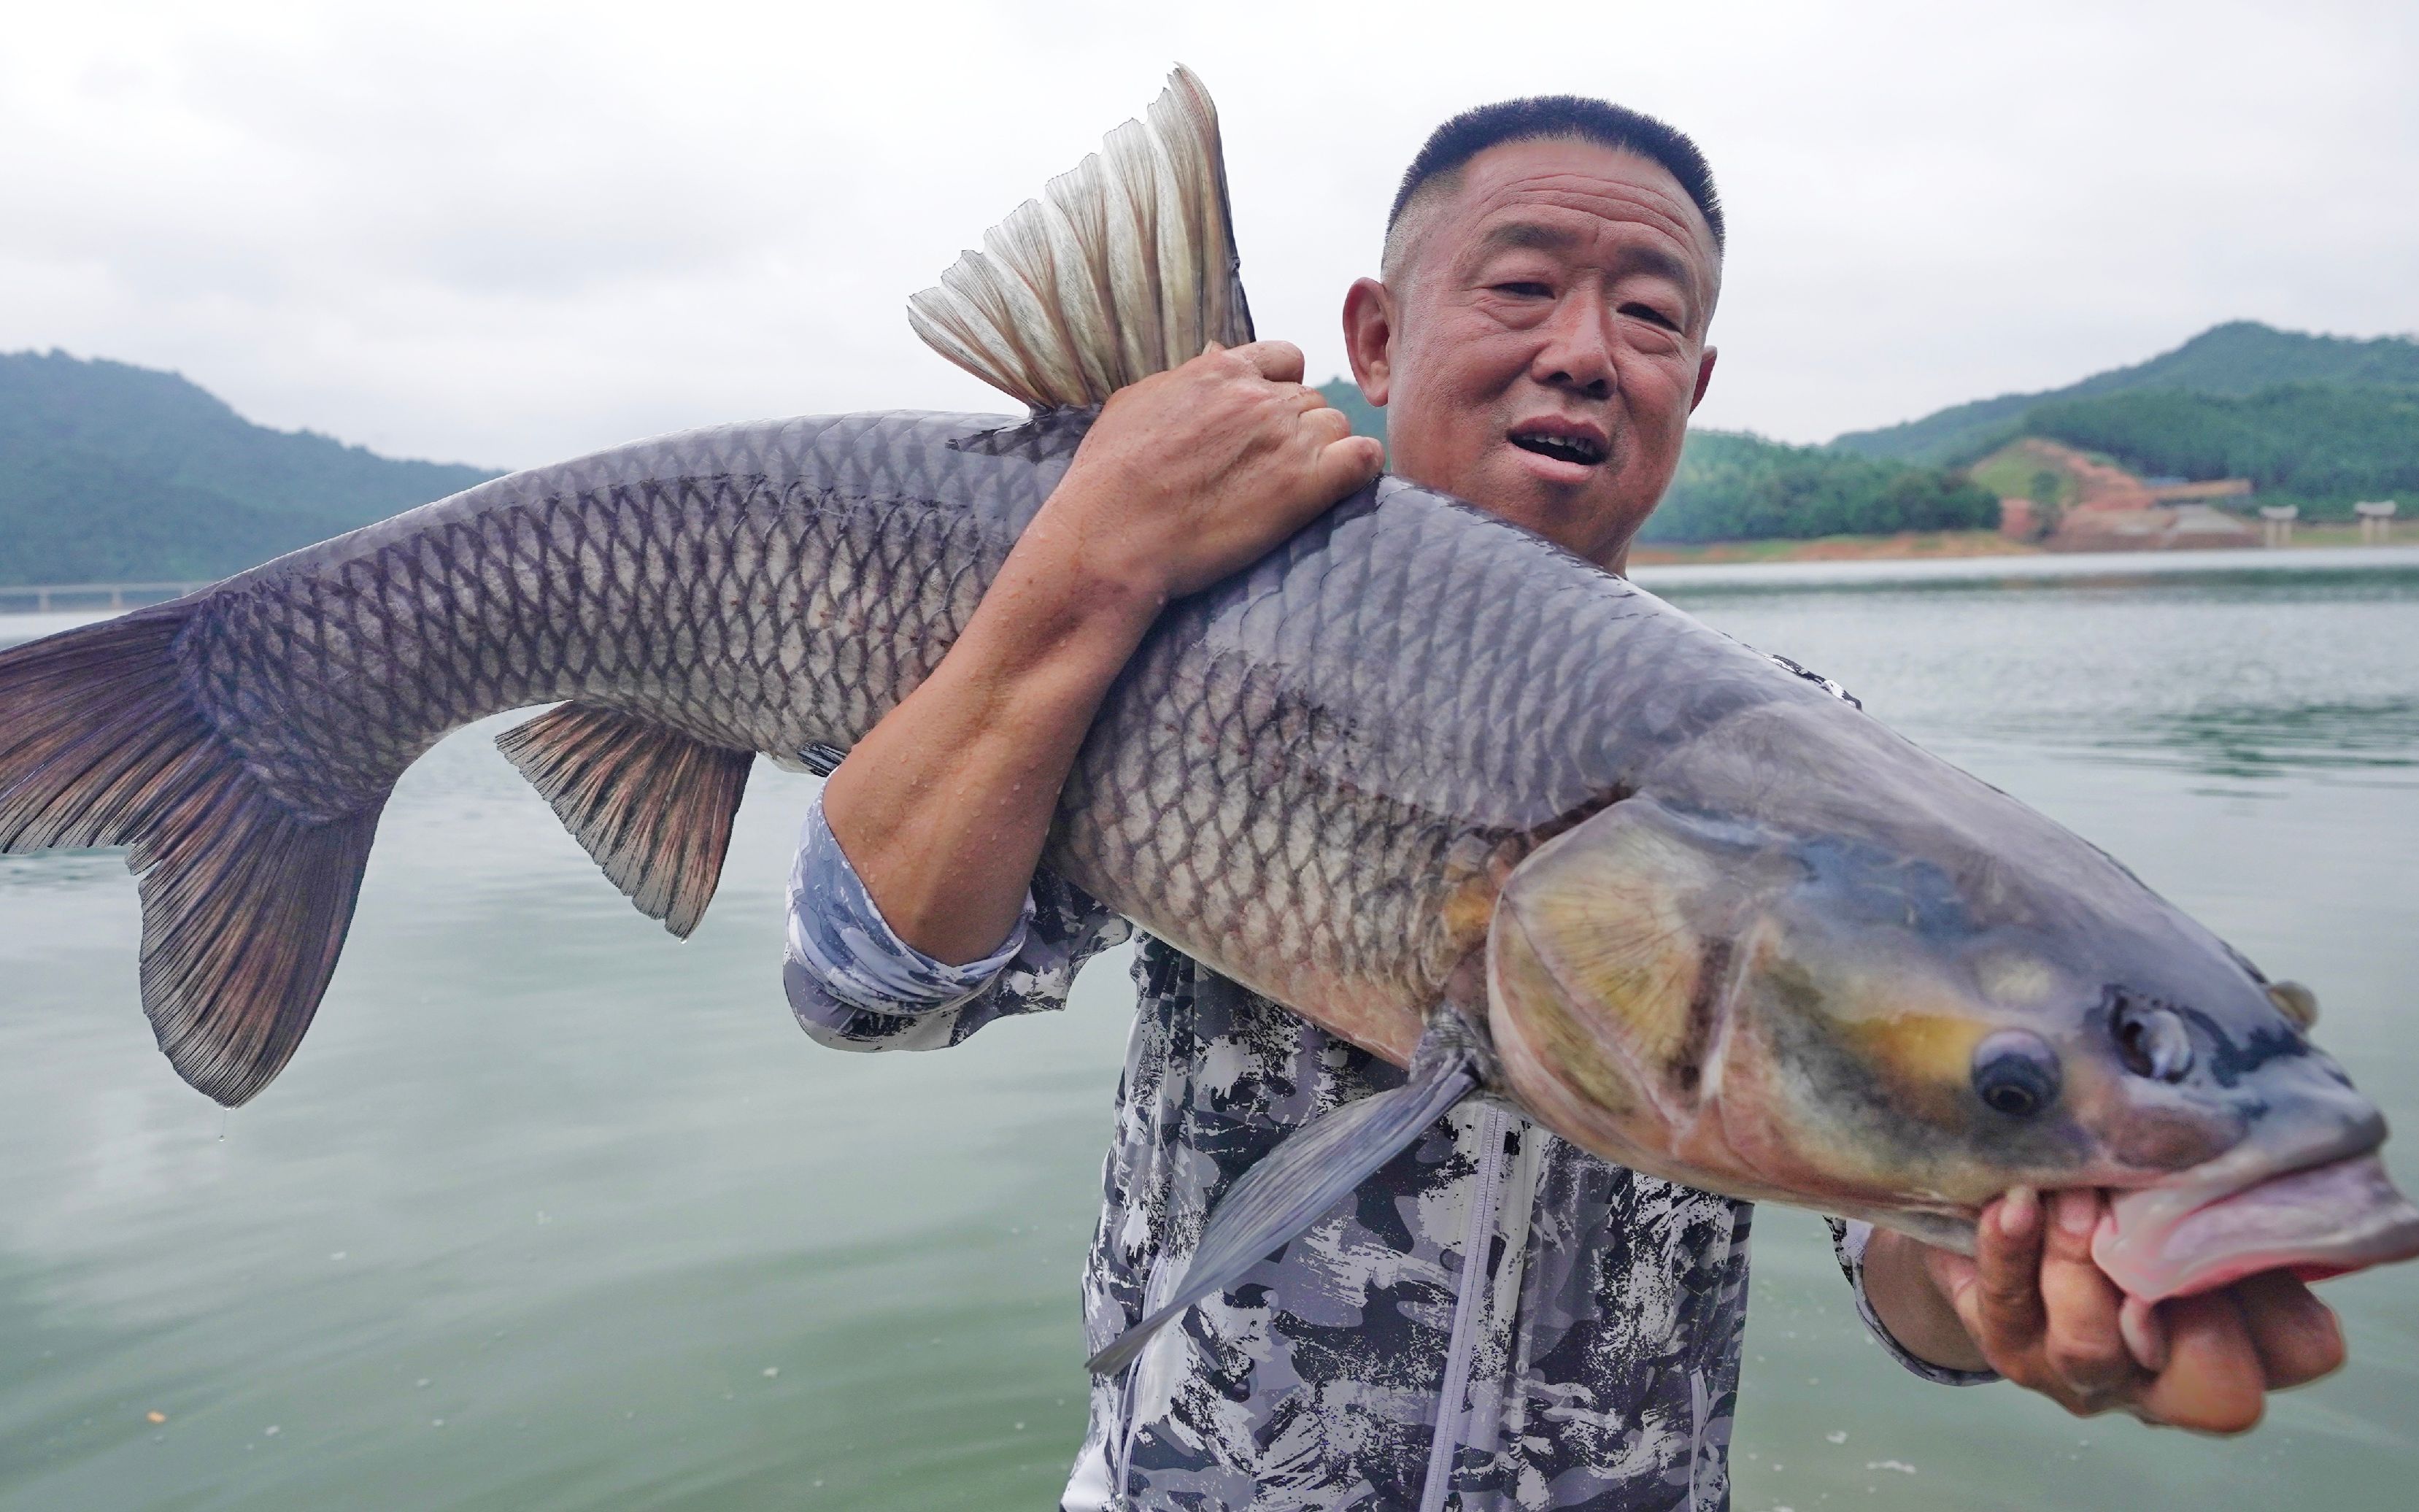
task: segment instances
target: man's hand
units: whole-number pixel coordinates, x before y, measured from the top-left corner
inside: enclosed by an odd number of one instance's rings
[[[2103,1208],[2097,1191],[2061,1191],[2048,1203],[2021,1188],[1983,1210],[1972,1258],[1885,1231],[1875,1231],[1866,1256],[1867,1294],[1892,1335],[1919,1356],[1951,1368],[1990,1368],[2084,1416],[2120,1408],[2148,1422],[2220,1434],[2242,1433],[2260,1420],[2267,1392],[2299,1385],[2334,1371],[2345,1359],[2344,1343],[2334,1315],[2302,1283],[2282,1273],[2263,1273],[2211,1293],[2171,1301],[2134,1319],[2133,1346],[2119,1323],[2123,1296],[2091,1258],[2088,1246]]]
[[[1044,538],[1079,551],[1089,573],[1143,589],[1163,601],[1198,591],[1250,564],[1378,472],[1384,450],[1375,439],[1352,437],[1347,418],[1303,383],[1303,354],[1288,343],[1271,341],[1208,351],[1183,365],[1135,383],[1110,397],[1036,524]]]
[[[1102,699],[1166,601],[1205,588],[1258,559],[1376,473],[1383,455],[1375,440],[1350,437],[1344,416],[1301,384],[1302,354],[1284,342],[1217,350],[1122,390],[1109,400],[1056,487],[1015,545],[962,635],[931,675],[866,734],[824,790],[824,817],[886,920],[905,942],[946,962],[970,962],[997,949],[1015,924],[1063,784]]]

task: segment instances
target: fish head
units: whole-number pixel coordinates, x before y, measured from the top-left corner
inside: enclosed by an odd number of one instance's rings
[[[2275,1268],[2318,1276],[2419,1255],[2419,1211],[2392,1186],[2379,1159],[2384,1119],[2309,1036],[2316,1005],[2305,989],[2274,982],[2085,842],[1994,793],[2021,814],[1989,849],[1890,814],[1850,825],[1836,811],[1799,824],[1713,813],[1647,796],[1630,796],[1544,844],[1511,872],[1497,904],[1488,943],[1489,1022],[1508,1088],[1551,1129],[1611,1160],[1688,1184],[1869,1219],[1969,1252],[1980,1209],[2013,1187],[2109,1189],[2094,1256],[2128,1294],[2154,1302]]]

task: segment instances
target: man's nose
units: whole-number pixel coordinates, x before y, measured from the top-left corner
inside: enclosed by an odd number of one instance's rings
[[[1545,340],[1532,363],[1532,377],[1546,387],[1566,390],[1585,398],[1601,400],[1611,396],[1617,381],[1604,301],[1595,290],[1574,290],[1559,301],[1544,331]]]

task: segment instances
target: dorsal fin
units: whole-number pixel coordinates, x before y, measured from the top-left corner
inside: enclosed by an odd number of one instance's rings
[[[570,702],[497,737],[497,746],[549,803],[572,834],[639,908],[681,938],[693,932],[716,888],[754,754],[710,745],[618,711]]]
[[[1215,108],[1198,78],[1179,65],[1145,121],[1130,119],[1072,171],[1050,181],[1041,199],[1027,201],[984,236],[984,251],[966,251],[940,281],[909,301],[909,321],[920,337],[952,363],[1036,409],[1098,404],[1123,386],[1189,361],[1212,341],[1234,347],[1255,339],[1240,278]]]

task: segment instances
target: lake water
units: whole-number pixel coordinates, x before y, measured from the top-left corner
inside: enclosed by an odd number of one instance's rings
[[[170,1074],[136,1007],[134,889],[115,855],[0,859],[0,1512],[238,1508],[993,1508],[1052,1506],[1080,1427],[1085,1381],[1074,1299],[1131,999],[1117,957],[1090,970],[1069,1013],[1000,1024],[952,1054],[855,1057],[814,1046],[790,1023],[778,984],[780,885],[809,783],[760,765],[714,911],[686,945],[635,915],[490,748],[501,721],[450,739],[407,776],[386,815],[347,955],[308,1043],[256,1104],[226,1115]],[[1879,717],[2101,842],[2268,967],[2317,987],[2326,1041],[2403,1129],[2419,1128],[2419,565],[2398,551],[2336,568],[2027,578],[1962,564],[1641,576],[1716,625],[1840,678]],[[1814,1218],[1767,1206],[1759,1220],[1748,1368],[1733,1455],[1738,1508],[2408,1508],[2419,1481],[2419,1266],[2331,1282],[2354,1355],[2338,1378],[2279,1399],[2260,1431],[2230,1443],[2068,1416],[2007,1386],[1958,1393],[1905,1378],[1860,1335]],[[2419,1182],[2419,1147],[2391,1151],[2404,1183]],[[0,642],[54,626],[0,618]]]

